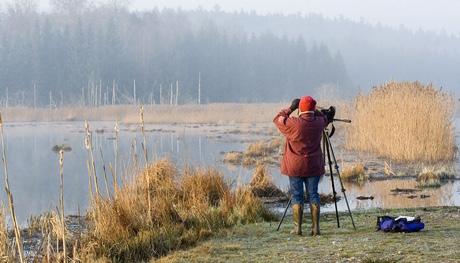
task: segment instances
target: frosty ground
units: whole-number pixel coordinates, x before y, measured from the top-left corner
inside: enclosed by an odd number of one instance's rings
[[[278,222],[269,222],[239,226],[225,231],[189,250],[177,251],[159,260],[161,262],[460,262],[460,251],[458,247],[460,240],[460,207],[438,207],[434,208],[425,208],[390,210],[382,210],[376,209],[353,213],[358,231],[353,230],[349,217],[345,214],[340,214],[342,228],[337,229],[335,214],[322,214],[321,219],[322,236],[313,238],[308,236],[309,218],[304,223],[304,236],[294,236],[289,233],[292,227],[292,218],[287,217],[279,233],[275,231]],[[376,219],[378,215],[399,215],[420,216],[426,225],[424,230],[417,233],[384,233],[375,231]]]

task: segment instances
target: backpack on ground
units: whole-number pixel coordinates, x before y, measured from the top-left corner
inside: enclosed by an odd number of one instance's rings
[[[417,218],[411,217],[402,216],[396,217],[386,216],[377,217],[377,231],[392,232],[407,232],[405,233],[413,232],[417,232],[424,229],[425,224],[421,221],[420,217],[415,217]]]

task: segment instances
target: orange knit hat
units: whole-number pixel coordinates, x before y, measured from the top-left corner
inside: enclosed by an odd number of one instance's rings
[[[316,101],[310,96],[305,96],[301,98],[299,104],[299,113],[304,113],[310,111],[314,111],[316,107]]]

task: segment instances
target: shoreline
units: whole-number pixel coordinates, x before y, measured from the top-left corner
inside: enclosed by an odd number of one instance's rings
[[[285,103],[212,103],[214,104],[194,105],[144,105],[144,119],[145,123],[158,124],[221,124],[244,123],[260,123],[271,122],[272,119],[281,108],[287,107]],[[88,107],[79,106],[57,108],[53,109],[45,108],[14,107],[2,108],[0,110],[6,122],[57,122],[80,121],[118,121],[126,123],[139,123],[139,113],[141,105],[116,105],[114,106]]]

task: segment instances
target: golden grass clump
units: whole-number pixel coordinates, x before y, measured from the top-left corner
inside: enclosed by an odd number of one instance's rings
[[[437,168],[433,167],[424,167],[421,172],[417,175],[417,186],[421,188],[440,187],[444,181],[455,178],[455,174],[451,169],[444,167]]]
[[[369,94],[358,96],[354,102],[353,123],[348,127],[346,141],[346,145],[349,149],[372,152],[399,162],[411,162],[422,161],[427,162],[450,161],[454,159],[456,152],[453,120],[454,106],[454,100],[451,95],[430,85],[425,86],[418,82],[390,82],[382,86],[373,88]]]
[[[230,164],[237,165],[241,164],[243,160],[243,155],[245,155],[241,152],[232,151],[230,152],[225,153],[223,161]]]
[[[344,167],[344,168],[340,174],[340,176],[344,181],[363,182],[367,180],[368,176],[365,171],[365,167],[363,163],[359,163],[348,166]]]
[[[268,141],[260,141],[249,144],[247,148],[244,152],[238,152],[234,151],[226,153],[223,160],[225,163],[229,163],[235,165],[254,166],[260,164],[277,164],[280,151],[281,147],[283,143],[283,138],[277,137],[273,139]]]
[[[287,195],[282,191],[274,184],[266,166],[266,165],[258,164],[255,170],[249,186],[256,197],[284,197]]]
[[[281,145],[281,140],[277,138],[268,142],[264,142],[262,141],[250,144],[245,152],[245,156],[248,157],[252,157],[254,158],[268,156],[274,154],[278,152]]]
[[[214,169],[198,169],[186,168],[181,174],[169,160],[161,160],[146,167],[134,181],[119,189],[116,195],[111,199],[105,199],[98,197],[93,198],[90,216],[90,221],[92,225],[88,239],[83,246],[83,258],[95,259],[105,257],[115,261],[127,262],[140,261],[167,254],[171,250],[189,246],[223,228],[239,223],[245,223],[265,219],[270,219],[270,215],[265,209],[260,201],[251,193],[240,189],[233,191],[223,178],[222,174]],[[148,195],[150,195],[152,213],[149,218],[148,213]]]

